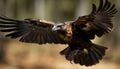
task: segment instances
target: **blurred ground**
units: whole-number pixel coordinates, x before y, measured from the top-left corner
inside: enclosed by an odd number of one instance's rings
[[[20,66],[4,65],[2,64],[0,65],[0,69],[119,69],[120,67],[120,63],[119,65],[111,62],[101,61],[102,62],[96,65],[91,67],[87,67],[73,64],[68,63],[70,62],[64,61],[55,61],[55,59],[48,58],[44,58],[44,60],[40,61],[42,60],[39,60],[35,62],[29,62],[25,64],[21,64]],[[47,59],[49,60],[46,60]]]
[[[67,46],[63,45],[59,45],[55,46],[53,43],[53,45],[46,44],[48,45],[41,45],[41,46],[37,44],[32,44],[24,43],[13,40],[7,44],[10,45],[7,48],[6,56],[5,58],[8,63],[9,64],[5,64],[1,63],[0,65],[0,69],[118,69],[120,68],[120,64],[117,63],[112,61],[106,60],[104,60],[100,61],[100,63],[96,65],[89,67],[81,66],[78,64],[71,63],[65,59],[65,57],[60,55],[59,52],[61,50],[65,47]],[[108,57],[104,58],[104,59],[108,59],[106,58]],[[50,48],[52,49],[50,50],[49,50]],[[110,54],[109,52],[108,56]],[[50,47],[52,46],[52,48]],[[47,49],[47,53],[46,51]]]

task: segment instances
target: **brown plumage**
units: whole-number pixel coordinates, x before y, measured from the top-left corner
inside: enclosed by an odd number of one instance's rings
[[[64,44],[68,44],[68,47],[61,51],[60,54],[65,56],[67,60],[72,61],[77,64],[88,66],[95,65],[97,62],[98,64],[100,59],[101,60],[105,54],[105,50],[108,48],[95,44],[90,41],[95,38],[95,34],[96,35],[100,38],[103,34],[108,33],[112,30],[113,26],[112,22],[112,18],[117,11],[114,4],[112,4],[107,0],[100,0],[100,3],[98,9],[95,4],[93,4],[93,8],[91,13],[88,15],[79,17],[79,18],[74,21],[69,21],[62,23],[58,23],[48,22],[40,20],[26,19],[22,20],[18,20],[2,17],[0,17],[0,31],[3,32],[12,32],[8,34],[7,33],[6,37],[14,38],[21,37],[20,40],[20,41],[30,43],[34,43],[43,44],[47,43]]]

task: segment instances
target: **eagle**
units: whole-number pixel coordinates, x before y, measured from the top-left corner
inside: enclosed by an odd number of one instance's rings
[[[92,10],[90,14],[88,15],[80,16],[76,19],[72,21],[58,22],[56,23],[48,21],[37,19],[25,18],[27,19],[21,20],[5,17],[0,16],[0,31],[3,32],[7,32],[6,37],[9,37],[13,39],[19,38],[19,41],[29,43],[46,44],[46,43],[53,44],[51,43],[58,44],[66,44],[68,45],[67,48],[66,48],[59,53],[62,55],[64,55],[67,60],[76,64],[78,64],[86,66],[91,66],[97,64],[102,59],[105,54],[107,47],[102,46],[97,44],[92,43],[92,41],[95,37],[96,36],[100,37],[107,33],[111,32],[113,28],[113,26],[112,19],[117,12],[117,9],[115,8],[115,4],[110,4],[112,3],[107,0],[100,0],[99,5],[97,6],[94,4],[92,4]]]

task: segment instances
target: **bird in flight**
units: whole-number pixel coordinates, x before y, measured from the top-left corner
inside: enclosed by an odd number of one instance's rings
[[[88,15],[78,17],[76,20],[72,21],[66,21],[62,23],[56,23],[48,21],[46,21],[38,19],[27,19],[21,20],[13,19],[5,17],[0,17],[0,31],[3,32],[10,32],[5,35],[5,36],[14,39],[20,37],[19,41],[29,43],[33,43],[44,44],[48,43],[63,44],[67,44],[68,46],[68,47],[61,51],[60,54],[65,56],[65,57],[68,61],[73,62],[76,64],[84,65],[87,66],[91,66],[97,64],[102,59],[105,54],[107,47],[106,47],[92,43],[91,40],[95,38],[95,35],[99,37],[100,37],[103,35],[112,31],[113,26],[112,19],[115,13],[117,13],[117,11],[115,7],[115,4],[110,4],[112,3],[107,0],[100,0],[99,6],[97,7],[94,3],[92,6],[92,12]]]

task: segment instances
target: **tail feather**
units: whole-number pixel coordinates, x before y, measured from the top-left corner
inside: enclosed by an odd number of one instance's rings
[[[85,63],[84,59],[83,58],[86,57],[84,55],[83,56],[81,55],[82,57],[79,56],[76,56],[77,58],[73,59],[76,60],[76,63],[82,64],[81,65],[84,65]],[[74,61],[75,62],[75,61]]]
[[[88,53],[91,53],[89,55],[90,59],[92,62],[92,64],[95,64],[99,62],[99,58],[96,58],[95,52],[96,51],[92,50]],[[88,60],[88,62],[89,62],[89,61]]]
[[[90,55],[93,55],[96,60],[96,63],[100,62],[97,60],[99,60],[101,56],[98,55],[97,52],[93,52],[95,51],[91,48],[90,52],[91,50],[90,54],[91,53]]]
[[[86,66],[91,66],[93,63],[90,57],[90,55],[87,55],[86,58],[87,58],[86,62]]]
[[[99,63],[99,62],[103,57],[105,54],[105,50],[108,48],[98,45],[94,44],[93,43],[91,47],[82,49],[80,48],[74,49],[74,50],[69,47],[65,48],[64,50],[60,52],[61,55],[65,55],[66,59],[70,61],[71,62],[72,61],[77,64],[88,66],[91,66],[96,64]],[[85,49],[87,50],[87,52],[84,50]]]

